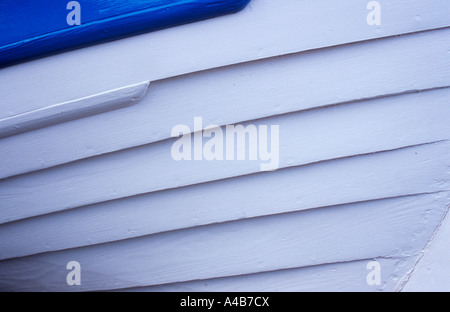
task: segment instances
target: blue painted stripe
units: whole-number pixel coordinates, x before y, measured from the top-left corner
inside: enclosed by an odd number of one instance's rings
[[[72,49],[121,38],[128,36],[206,19],[237,12],[244,8],[251,0],[128,0],[124,1],[112,0],[100,0],[96,1],[84,0],[77,1],[81,7],[81,25],[67,25],[66,17],[71,11],[65,8],[69,0],[63,2],[51,0],[30,1],[20,0],[1,0],[0,8],[0,67],[2,67]]]

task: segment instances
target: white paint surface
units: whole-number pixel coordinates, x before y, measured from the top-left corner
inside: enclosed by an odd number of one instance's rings
[[[403,258],[405,262],[411,257],[417,257],[418,253],[425,245],[446,209],[445,204],[449,200],[448,193],[354,204],[255,218],[163,233],[110,243],[8,260],[0,261],[0,289],[21,290],[74,290],[66,284],[66,263],[73,260],[79,262],[84,273],[84,282],[76,290],[114,289],[238,275],[337,262],[384,257]]]
[[[222,125],[243,122],[264,117],[309,109],[333,104],[411,91],[450,86],[450,43],[447,39],[450,35],[450,29],[357,44],[282,57],[185,76],[152,83],[147,94],[138,104],[122,110],[82,119],[28,133],[0,141],[0,157],[5,160],[0,165],[0,178],[42,169],[80,159],[155,142],[170,137],[172,127],[177,124],[192,124],[194,116],[203,116],[204,126],[211,124]],[[420,45],[426,45],[428,49],[420,49]],[[427,104],[422,103],[424,110]]]
[[[0,236],[9,238],[0,242],[0,258],[3,259],[56,250],[106,242],[215,223],[275,214],[312,209],[336,205],[424,193],[435,193],[450,190],[449,175],[441,172],[446,169],[441,157],[433,156],[449,152],[440,143],[435,146],[424,146],[326,162],[308,166],[295,167],[271,173],[258,174],[230,180],[225,180],[123,199],[75,209],[59,214],[52,214],[4,225],[0,229]],[[44,230],[41,224],[46,224]]]
[[[254,0],[244,12],[232,15],[82,49],[0,70],[1,119],[40,109],[146,81],[153,81],[148,93],[136,105],[59,124],[0,139],[0,290],[146,290],[151,291],[196,290],[282,290],[295,291],[328,290],[355,291],[444,290],[448,287],[448,220],[441,222],[450,204],[450,105],[449,1],[445,0],[421,1],[416,0],[382,1],[382,25],[367,26],[367,1],[340,0],[338,11],[334,0]],[[280,170],[260,173],[260,162],[244,161],[206,162],[175,162],[169,154],[174,140],[168,138],[174,124],[192,125],[194,116],[202,116],[204,124],[278,125],[280,129]],[[382,284],[376,287],[367,286],[365,264],[374,259],[381,262]],[[66,284],[67,262],[78,261],[82,274],[81,286],[74,288]]]
[[[212,181],[259,172],[260,168],[260,161],[174,161],[170,154],[174,139],[98,157],[54,168],[0,181],[0,199],[3,213],[0,217],[0,222],[6,222],[50,212],[60,211],[94,203],[146,193]],[[304,114],[281,116],[271,120],[261,120],[257,123],[280,124],[280,168],[297,166],[332,159],[398,148],[417,144],[428,143],[445,139],[448,127],[448,121],[440,118],[448,113],[449,107],[444,97],[443,107],[432,110],[418,102],[425,110],[414,110],[408,102],[404,102],[409,109],[406,113],[404,108],[392,105],[388,99],[384,105],[345,105],[337,109],[332,107],[325,110],[307,112],[305,118],[298,119]],[[410,159],[411,164],[418,166],[421,161],[427,162],[436,161],[423,168],[439,178],[444,175],[445,161],[439,162],[448,151],[447,143],[427,148],[421,156]],[[420,184],[433,179],[432,174],[429,180],[416,181],[423,187],[434,189],[434,184]],[[436,132],[425,126],[433,121]],[[431,113],[431,120],[422,119]],[[415,127],[425,120],[424,127]],[[409,161],[402,164],[408,167]],[[415,186],[406,184],[406,188]],[[330,120],[330,115],[337,117]],[[348,120],[349,115],[354,117]]]
[[[368,26],[366,22],[367,10],[367,0],[341,0],[337,8],[335,0],[283,0],[279,1],[267,0],[253,0],[245,10],[236,14],[133,37],[62,54],[0,70],[0,90],[2,105],[1,118],[51,105],[145,81],[151,81],[206,69],[291,53],[365,40],[450,26],[448,15],[450,4],[449,0],[408,0],[382,1],[383,9],[383,25],[374,27]],[[411,54],[426,51],[420,43],[417,49],[411,50]],[[77,82],[75,87],[73,81]]]
[[[449,250],[450,242],[450,217],[448,213],[446,217],[442,222],[437,230],[437,232],[425,250],[423,256],[415,267],[402,290],[408,292],[446,292],[450,291],[450,254]]]
[[[398,259],[392,258],[377,258],[376,261],[379,262],[383,269],[381,273],[382,279],[380,285],[368,285],[365,279],[368,273],[366,266],[371,259],[359,260],[348,262],[330,264],[301,268],[290,269],[239,276],[170,284],[146,287],[122,289],[118,291],[125,292],[132,292],[136,291],[143,292],[281,292],[328,292],[342,291],[363,292],[386,291],[395,291],[394,285],[398,282],[398,276],[403,274],[407,265]]]

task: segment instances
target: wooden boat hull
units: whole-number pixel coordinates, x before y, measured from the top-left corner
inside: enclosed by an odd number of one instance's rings
[[[367,2],[344,1],[341,16],[332,1],[257,0],[235,14],[104,43],[0,69],[0,94],[3,108],[0,118],[0,290],[10,291],[384,291],[449,289],[444,262],[450,197],[449,167],[450,67],[448,1],[403,1],[382,3],[382,25],[367,25]],[[245,142],[244,158],[227,158],[227,130],[233,124],[258,134],[256,159],[251,159],[251,134]],[[176,129],[184,129],[189,138],[191,159],[174,157],[182,138]],[[70,283],[71,272],[73,260],[80,264],[80,285]],[[262,151],[261,133],[278,129]],[[275,168],[261,170],[269,159],[260,156],[267,152],[274,161],[278,150]],[[223,159],[207,159],[221,147]]]

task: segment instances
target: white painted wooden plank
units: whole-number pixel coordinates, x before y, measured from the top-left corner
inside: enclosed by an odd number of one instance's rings
[[[0,141],[0,157],[4,160],[0,165],[0,178],[45,168],[75,160],[161,140],[170,136],[171,129],[174,125],[191,123],[194,116],[202,116],[206,125],[211,123],[222,125],[342,102],[413,90],[450,86],[450,43],[447,39],[450,35],[450,29],[371,42],[300,54],[210,71],[157,82],[150,87],[149,94],[137,105],[122,110],[67,123],[6,139]]]
[[[0,225],[0,259],[4,259],[137,237],[162,232],[221,222],[350,203],[421,193],[429,193],[450,190],[450,176],[446,169],[450,164],[445,158],[449,149],[430,145],[364,156],[349,158],[262,174],[246,176],[230,180],[225,180],[172,190],[117,200],[6,224]]]
[[[450,26],[448,13],[450,6],[448,0],[400,0],[394,1],[380,0],[382,7],[382,24],[378,26],[368,26],[366,20],[369,12],[366,8],[368,0],[341,0],[338,6],[335,0],[319,0],[311,1],[285,0],[281,1],[263,0],[254,0],[245,10],[237,14],[129,38],[70,52],[7,68],[0,70],[1,118],[36,109],[55,103],[59,103],[145,81],[150,81],[196,71],[263,58],[352,42]],[[408,55],[424,51],[423,44],[414,49]]]
[[[450,274],[449,261],[449,253],[448,248],[450,244],[450,214],[447,213],[446,217],[442,221],[434,236],[425,250],[420,260],[411,271],[408,280],[402,288],[402,291],[409,292],[446,292],[450,291],[450,283],[449,278]]]
[[[78,119],[130,106],[142,99],[148,88],[150,82],[145,82],[138,84],[124,87],[119,89],[107,91],[72,101],[57,104],[5,118],[0,120],[0,139],[22,133]]]
[[[390,292],[395,291],[398,283],[398,277],[406,274],[408,266],[399,259],[389,258],[378,258],[339,263],[328,264],[309,267],[282,270],[246,275],[187,282],[136,288],[122,289],[118,292],[368,292],[381,291]],[[370,261],[377,261],[381,268],[381,285],[369,285],[366,280],[368,274],[367,265]],[[406,263],[411,266],[411,259]]]
[[[89,159],[42,171],[0,181],[1,223],[104,201],[150,192],[259,172],[261,160],[185,161],[175,161],[170,154],[174,140],[166,140],[161,142]],[[349,104],[276,117],[255,121],[254,125],[280,125],[279,168],[306,164],[331,159],[385,150],[446,139],[450,133],[448,119],[450,108],[448,104],[448,89],[428,93],[414,94]],[[445,165],[446,159],[439,162],[448,150],[447,144],[427,148],[423,157],[429,161],[437,161],[436,166]],[[415,163],[413,158],[411,163],[404,165],[411,166]]]
[[[427,195],[411,198],[400,198],[335,207],[257,218],[153,235],[135,239],[8,260],[0,261],[0,290],[38,290],[71,291],[111,289],[153,285],[247,274],[323,264],[381,257],[407,258],[417,255],[431,236],[447,208],[449,193],[442,195]],[[66,264],[70,261],[78,261],[81,265],[82,281],[80,286],[73,287],[66,285]]]

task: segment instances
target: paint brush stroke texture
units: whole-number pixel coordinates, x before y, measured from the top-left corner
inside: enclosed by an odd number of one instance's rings
[[[383,1],[383,27],[369,27],[366,23],[366,0],[341,0],[338,7],[335,0],[257,0],[240,14],[109,42],[0,70],[1,118],[15,116],[65,103],[145,81],[152,81],[148,94],[137,104],[0,139],[0,290],[37,291],[141,290],[304,291],[388,291],[424,289],[430,261],[437,256],[448,260],[448,244],[438,245],[436,239],[447,233],[442,221],[450,204],[450,112],[449,35],[448,0],[411,0]],[[194,116],[202,116],[204,124],[280,125],[280,170],[260,173],[259,162],[242,161],[178,162],[170,157],[171,144],[170,131],[175,124],[191,125]],[[381,284],[367,285],[367,263],[375,260],[381,264]],[[81,263],[81,286],[67,285],[68,261]],[[433,280],[433,284],[444,280],[447,271],[432,269],[444,278]],[[433,245],[442,247],[432,257]]]
[[[250,0],[164,0],[148,1],[136,0],[120,1],[114,0],[92,1],[79,1],[81,8],[81,25],[69,26],[66,21],[66,16],[70,11],[66,9],[66,3],[57,4],[53,1],[46,0],[18,5],[16,1],[7,0],[0,3],[1,20],[0,31],[2,35],[0,42],[0,67],[6,66],[30,59],[48,55],[58,52],[116,39],[132,35],[166,28],[237,12],[244,8]]]

